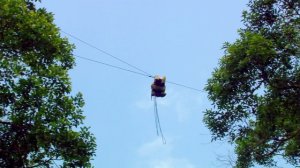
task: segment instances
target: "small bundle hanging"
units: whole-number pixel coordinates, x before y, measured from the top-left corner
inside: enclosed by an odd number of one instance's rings
[[[157,105],[156,97],[165,97],[166,95],[165,91],[166,89],[165,82],[166,84],[166,78],[165,76],[161,77],[159,76],[155,76],[153,84],[151,86],[152,91],[151,92],[151,97],[154,97],[154,110],[155,122],[157,134],[158,136],[160,135],[164,144],[166,144],[166,140],[165,139],[161,128],[160,123],[158,112]]]
[[[155,76],[153,84],[151,85],[152,93],[151,91],[151,96],[160,97],[165,97],[166,95],[165,91],[166,89],[165,85],[166,79],[166,77],[165,76],[161,77],[159,76]]]

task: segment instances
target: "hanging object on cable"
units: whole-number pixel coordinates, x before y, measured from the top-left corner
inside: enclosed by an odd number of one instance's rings
[[[166,95],[165,91],[166,89],[165,82],[166,84],[166,78],[165,76],[161,77],[160,76],[156,76],[155,75],[153,84],[151,86],[151,97],[154,97],[154,112],[155,122],[157,134],[159,136],[161,136],[163,143],[164,144],[166,144],[166,140],[165,140],[161,127],[158,113],[157,104],[156,98],[159,97],[165,97]]]
[[[152,93],[151,91],[151,96],[160,97],[165,97],[166,95],[165,91],[166,89],[165,85],[166,79],[166,77],[165,76],[161,77],[159,76],[155,76],[154,79],[154,81],[152,85],[151,84]]]

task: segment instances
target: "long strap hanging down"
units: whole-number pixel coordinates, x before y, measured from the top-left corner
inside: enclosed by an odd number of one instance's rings
[[[166,144],[166,141],[163,134],[160,123],[159,116],[158,112],[157,105],[156,97],[154,95],[154,112],[155,122],[157,134],[159,136],[161,136],[163,144]]]

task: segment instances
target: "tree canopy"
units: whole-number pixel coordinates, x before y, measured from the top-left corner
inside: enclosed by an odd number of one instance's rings
[[[71,90],[71,84],[68,72],[75,64],[72,54],[74,46],[70,44],[66,38],[60,37],[59,29],[53,24],[53,15],[49,13],[43,8],[37,9],[34,3],[38,0],[1,0],[0,3],[0,163],[1,167],[49,167],[56,163],[64,167],[91,167],[90,161],[94,155],[96,146],[95,141],[95,137],[89,131],[87,127],[82,126],[84,118],[82,109],[84,102],[81,92],[72,97]]]
[[[268,166],[273,166],[276,164],[275,157],[283,157],[288,163],[296,166],[300,166],[300,50],[300,1],[296,0],[251,0],[248,4],[249,9],[243,13],[243,20],[245,28],[239,30],[240,37],[234,43],[224,43],[225,54],[221,59],[219,63],[219,67],[215,69],[205,88],[214,107],[205,111],[204,121],[213,134],[213,140],[226,140],[236,145],[235,151],[237,155],[236,167],[243,168],[250,167],[256,164]]]

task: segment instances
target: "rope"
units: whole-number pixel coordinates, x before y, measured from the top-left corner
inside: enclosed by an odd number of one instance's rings
[[[156,131],[158,136],[161,136],[163,144],[166,144],[166,141],[164,137],[160,123],[159,116],[158,112],[157,105],[156,97],[154,95],[154,115],[155,119]]]

